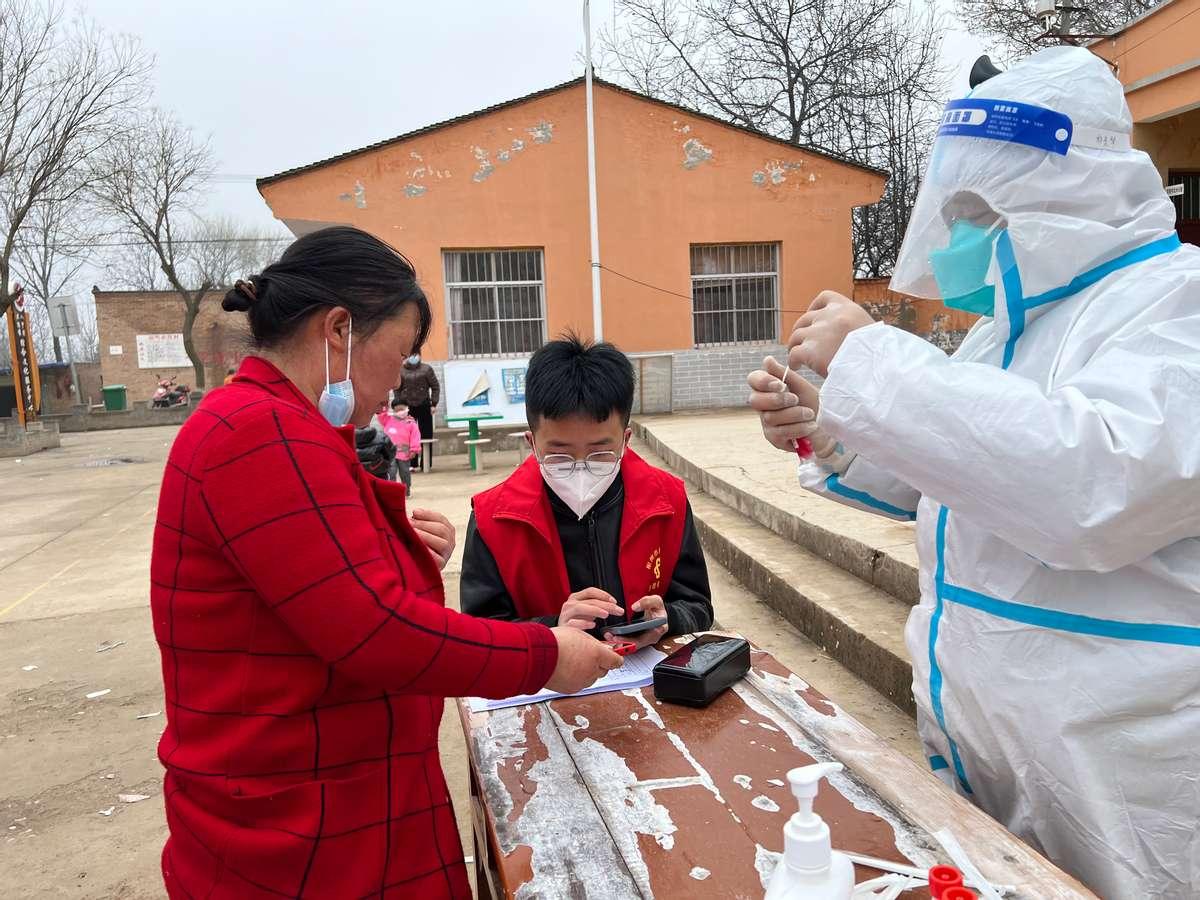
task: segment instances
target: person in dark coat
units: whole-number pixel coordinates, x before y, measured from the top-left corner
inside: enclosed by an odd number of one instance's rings
[[[225,310],[245,312],[260,354],[246,359],[232,385],[208,394],[181,430],[170,452],[160,494],[151,565],[151,612],[161,654],[167,721],[159,746],[169,836],[161,860],[169,898],[382,897],[469,898],[470,891],[452,805],[439,760],[437,737],[445,696],[498,697],[540,690],[578,691],[621,661],[605,644],[574,629],[482,620],[447,609],[440,572],[454,548],[454,530],[442,515],[406,507],[404,485],[369,477],[355,454],[353,424],[365,424],[431,326],[431,310],[409,263],[383,242],[355,228],[334,227],[303,236],[261,274],[238,284],[224,299]]]
[[[373,422],[366,426],[356,429],[354,434],[356,453],[365,470],[376,477],[393,481],[396,458],[396,448],[381,426]]]
[[[419,353],[413,353],[405,361],[398,384],[393,391],[393,399],[407,403],[410,414],[417,422],[423,442],[432,440],[434,433],[434,416],[440,400],[440,383],[433,368],[422,361]],[[424,467],[426,453],[428,455],[428,468],[432,469],[433,443],[422,443],[422,456],[415,466],[418,471]]]

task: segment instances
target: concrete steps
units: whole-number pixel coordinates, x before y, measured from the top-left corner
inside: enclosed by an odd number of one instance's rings
[[[902,636],[910,606],[846,572],[839,567],[750,520],[711,497],[699,492],[690,495],[694,517],[708,558],[729,570],[750,592],[779,613],[828,654],[906,713],[916,715],[911,690],[912,670]]]
[[[879,584],[904,585],[908,576],[897,557],[835,532],[831,523],[815,524],[783,511],[786,496],[765,502],[674,452],[643,426],[638,433],[648,435],[636,448],[653,464],[666,466],[686,479],[695,520],[709,560],[729,570],[741,584],[874,690],[909,715],[916,715],[911,690],[912,670],[902,636],[912,600],[895,596]],[[818,549],[791,535],[801,535]]]
[[[801,489],[786,458],[763,440],[755,417],[740,410],[695,416],[645,417],[632,423],[637,437],[676,474],[733,510],[910,606],[919,600],[918,574],[913,525],[896,522],[826,501]]]

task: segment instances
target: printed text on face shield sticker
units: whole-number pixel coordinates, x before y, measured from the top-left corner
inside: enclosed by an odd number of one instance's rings
[[[946,106],[938,133],[939,137],[945,136],[982,138],[1024,145],[1063,155],[1067,153],[1074,130],[1070,118],[1052,110],[1028,104],[979,98],[950,101]]]

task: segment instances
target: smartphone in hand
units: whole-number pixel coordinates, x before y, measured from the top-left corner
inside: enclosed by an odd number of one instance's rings
[[[640,634],[668,624],[668,618],[665,616],[649,619],[645,619],[626,624],[613,626],[604,626],[604,631],[615,636],[628,636]]]

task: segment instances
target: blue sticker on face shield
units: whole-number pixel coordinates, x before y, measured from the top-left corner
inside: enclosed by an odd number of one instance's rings
[[[1065,156],[1070,146],[1074,129],[1070,118],[1064,114],[1046,108],[1016,102],[979,98],[968,98],[949,102],[945,108],[937,136],[973,137],[1020,144]]]

